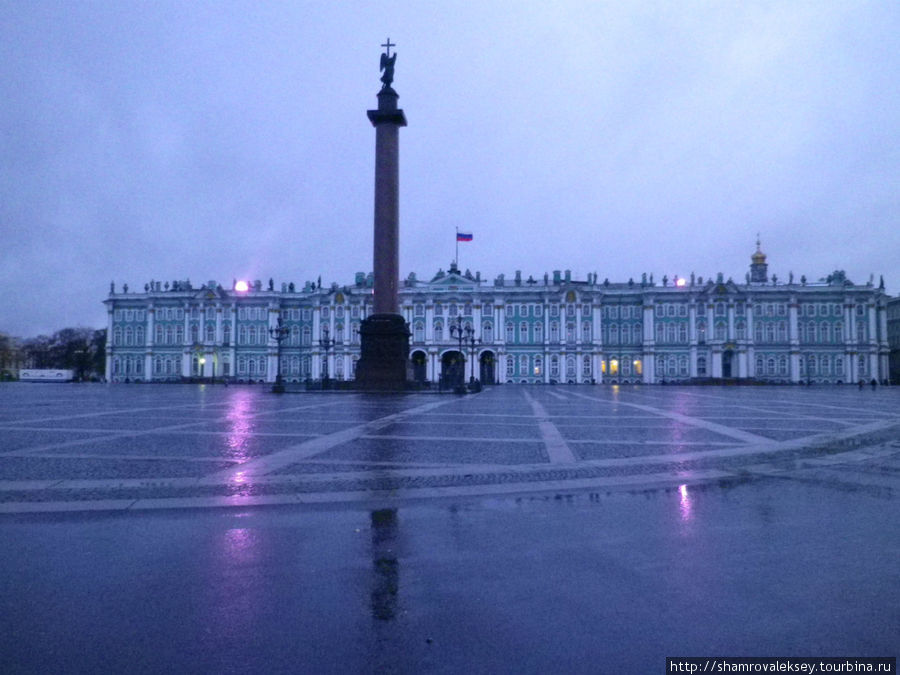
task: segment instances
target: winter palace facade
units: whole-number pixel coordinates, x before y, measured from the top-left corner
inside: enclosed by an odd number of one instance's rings
[[[577,281],[567,272],[525,279],[517,272],[511,280],[501,275],[489,282],[453,266],[425,282],[412,275],[401,283],[400,300],[410,331],[410,357],[414,378],[422,382],[438,382],[442,375],[479,379],[484,383],[669,383],[718,379],[743,379],[782,383],[847,383],[888,379],[887,297],[882,284],[853,284],[839,271],[816,283],[791,278],[786,282],[768,276],[765,255],[757,248],[744,282],[697,277],[612,283],[593,274]],[[353,285],[287,284],[234,282],[228,289],[212,281],[197,288],[186,282],[148,282],[141,293],[112,287],[105,302],[108,312],[107,379],[111,381],[176,381],[193,377],[236,381],[273,382],[279,363],[284,380],[352,379],[359,352],[358,324],[372,309],[372,276],[359,273]],[[470,328],[473,339],[459,341],[460,328]]]

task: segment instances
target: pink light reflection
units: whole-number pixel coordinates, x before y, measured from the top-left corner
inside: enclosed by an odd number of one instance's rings
[[[226,421],[228,425],[228,432],[226,438],[227,455],[241,463],[248,461],[251,457],[249,452],[253,431],[254,403],[256,396],[253,392],[245,391],[236,391],[230,400],[230,407],[226,414]],[[242,483],[247,480],[243,472],[237,472],[232,481],[236,483]]]
[[[692,513],[692,504],[686,483],[679,486],[681,520],[686,521],[691,520]]]

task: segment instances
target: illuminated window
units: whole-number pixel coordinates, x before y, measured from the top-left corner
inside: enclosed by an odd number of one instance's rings
[[[610,375],[618,375],[619,371],[619,361],[616,357],[610,360]]]
[[[635,359],[633,362],[634,371],[636,375],[642,375],[642,361],[639,359]]]

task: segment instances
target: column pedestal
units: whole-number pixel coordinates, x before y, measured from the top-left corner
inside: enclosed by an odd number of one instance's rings
[[[409,359],[409,340],[410,334],[405,320],[398,314],[375,314],[362,321],[360,327],[361,355],[356,368],[356,379],[357,387],[369,390],[392,391],[404,390],[412,379],[412,365]]]

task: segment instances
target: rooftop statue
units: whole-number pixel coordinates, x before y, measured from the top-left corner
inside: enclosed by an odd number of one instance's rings
[[[394,76],[394,67],[397,55],[395,51],[392,57],[390,53],[390,48],[397,45],[390,42],[389,37],[385,44],[380,45],[386,48],[386,53],[381,53],[380,64],[380,69],[383,73],[380,79],[383,84],[382,89],[390,89]]]

